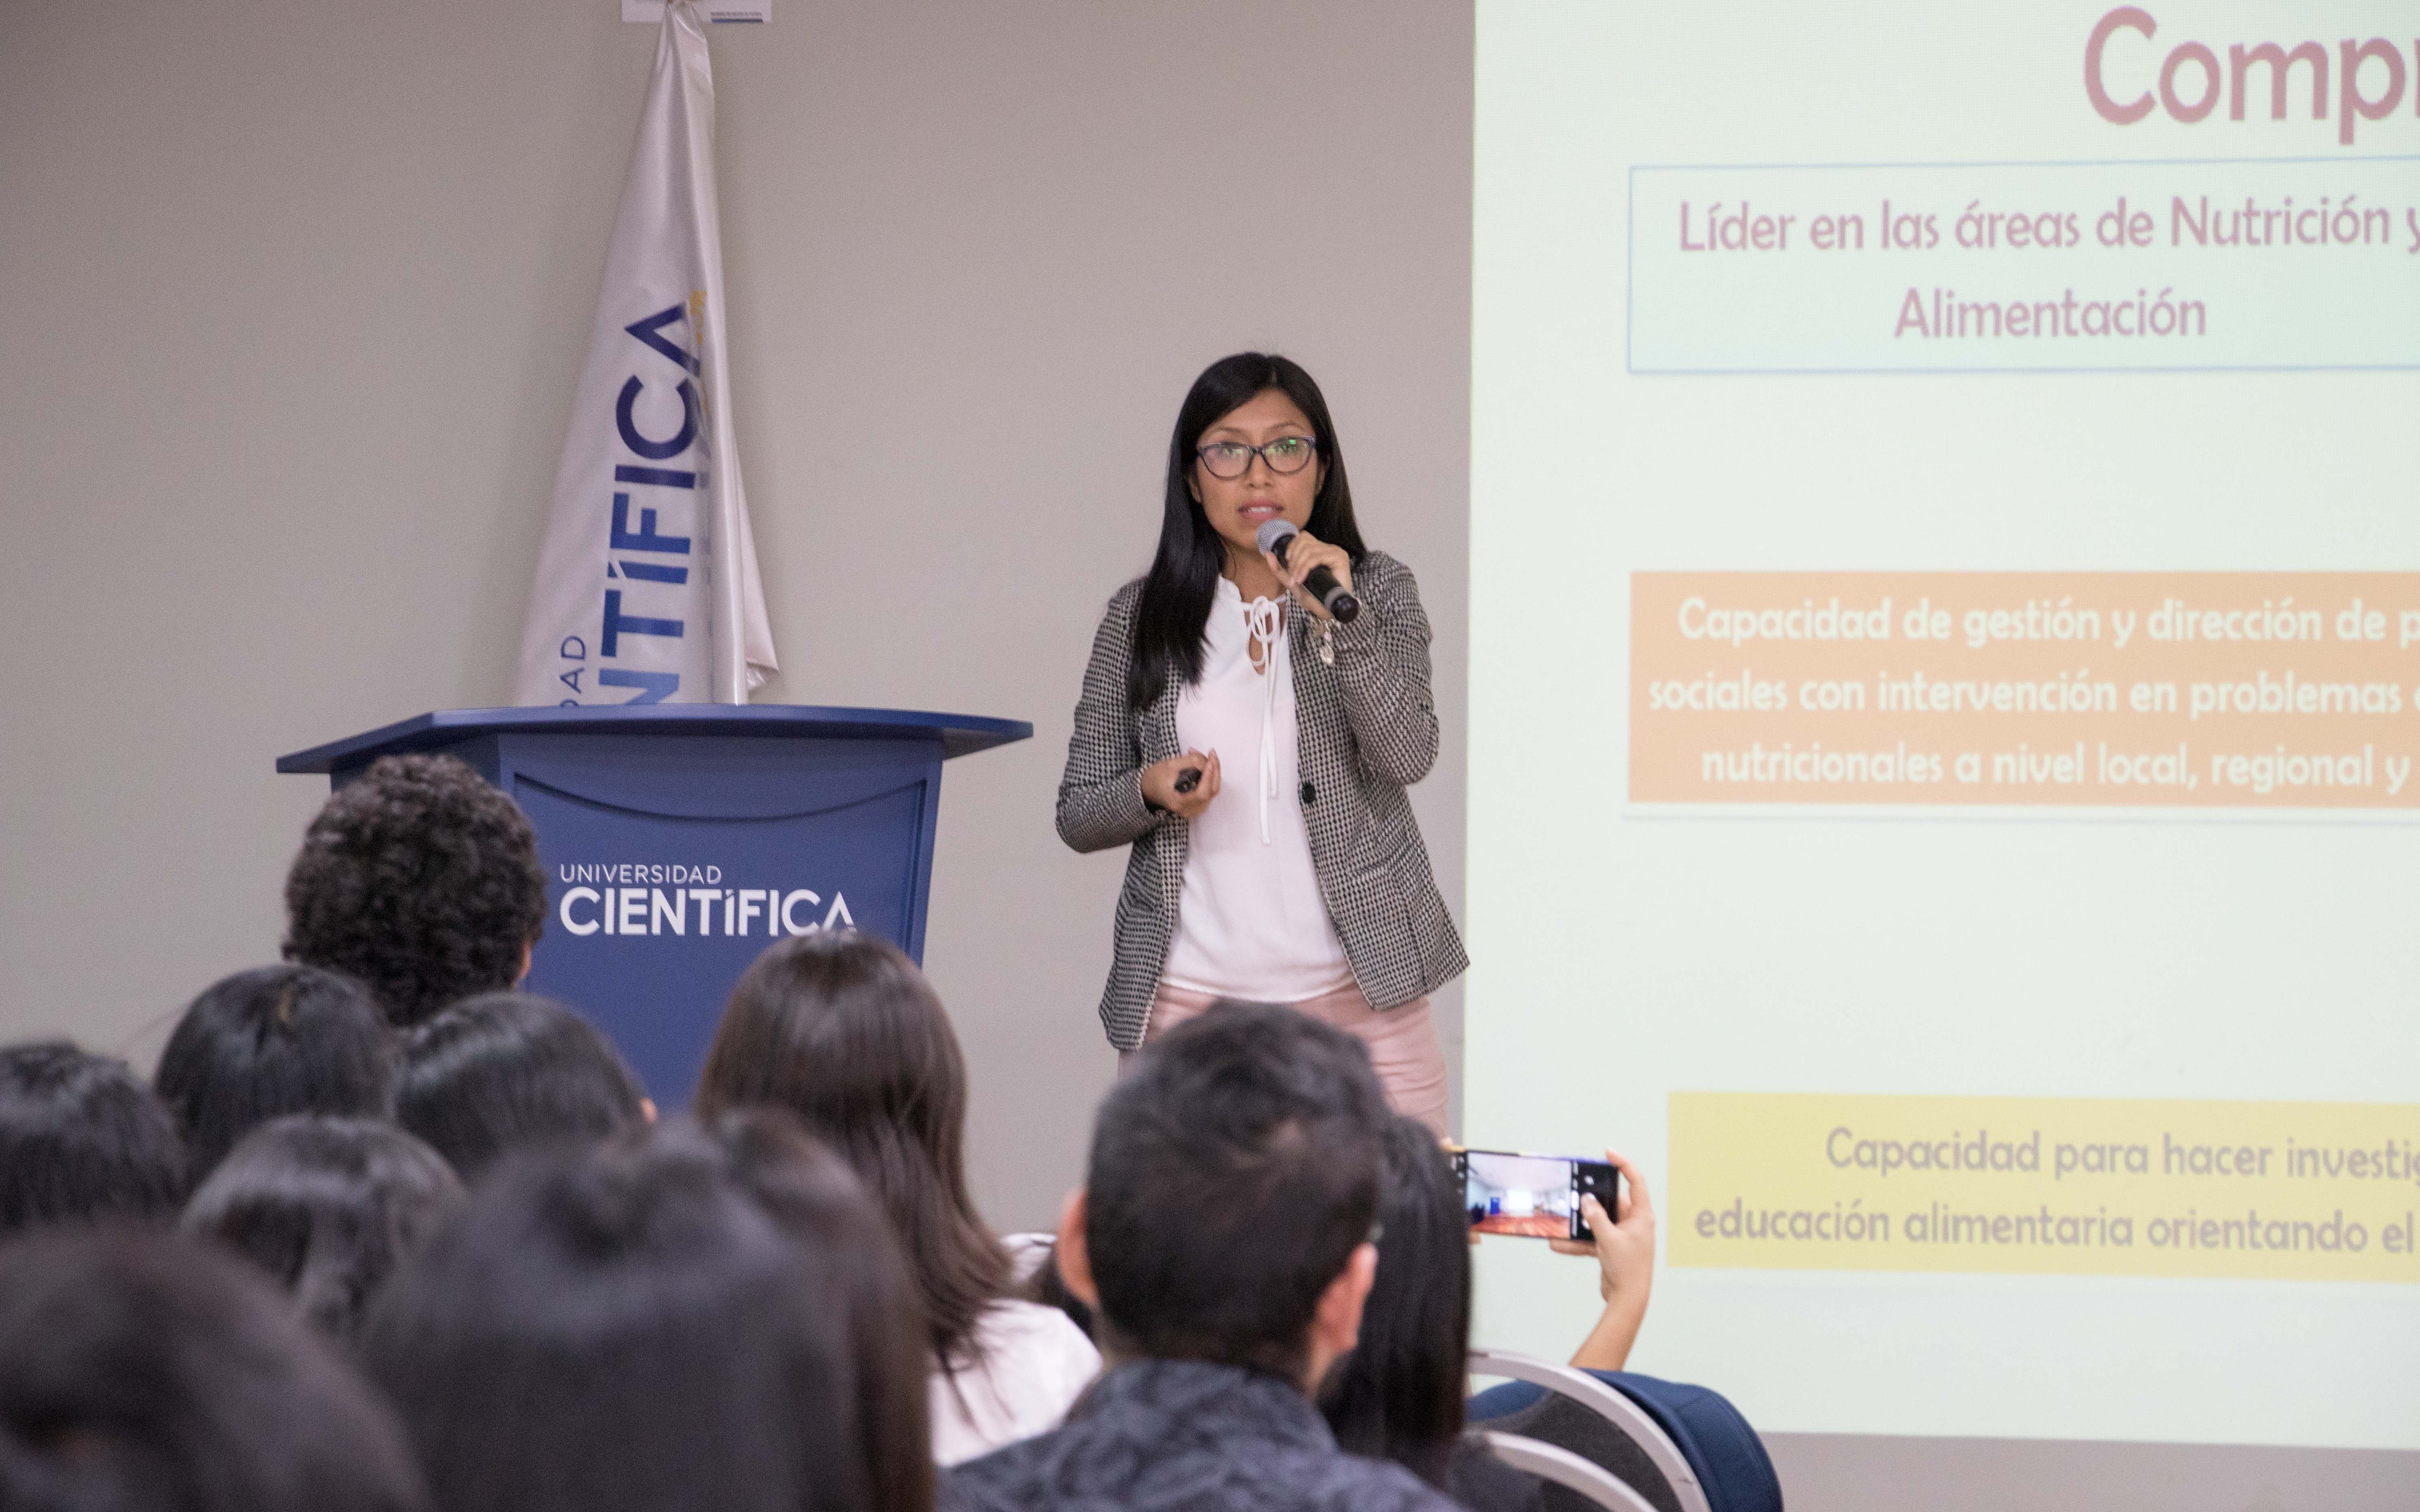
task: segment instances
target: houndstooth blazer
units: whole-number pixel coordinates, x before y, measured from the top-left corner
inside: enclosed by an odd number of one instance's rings
[[[1321,658],[1311,615],[1289,613],[1290,654],[1297,709],[1300,801],[1320,889],[1360,990],[1377,1010],[1397,1007],[1426,995],[1466,969],[1466,955],[1435,883],[1404,788],[1428,774],[1438,749],[1439,731],[1430,687],[1429,628],[1411,571],[1383,553],[1370,552],[1354,570],[1360,616],[1332,629],[1333,666]],[[1127,705],[1126,687],[1141,580],[1137,579],[1110,599],[1086,671],[1057,802],[1057,831],[1067,845],[1083,854],[1130,843],[1128,866],[1113,920],[1113,963],[1098,1011],[1109,1038],[1121,1050],[1139,1047],[1177,922],[1189,831],[1187,822],[1146,806],[1140,782],[1142,768],[1178,753],[1176,683],[1139,714]]]

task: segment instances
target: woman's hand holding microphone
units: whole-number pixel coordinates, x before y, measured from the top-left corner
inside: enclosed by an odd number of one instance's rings
[[[1261,553],[1269,569],[1289,588],[1295,602],[1320,621],[1331,617],[1317,597],[1302,586],[1312,570],[1325,565],[1335,577],[1339,585],[1350,594],[1353,588],[1351,557],[1342,548],[1320,541],[1307,532],[1298,532],[1284,543],[1287,556],[1282,563],[1273,552]]]
[[[1189,749],[1177,756],[1168,758],[1145,767],[1140,774],[1141,791],[1146,803],[1188,821],[1200,815],[1216,796],[1221,784],[1218,758],[1215,751],[1206,754]],[[1180,787],[1187,769],[1200,773],[1197,780],[1186,787]]]

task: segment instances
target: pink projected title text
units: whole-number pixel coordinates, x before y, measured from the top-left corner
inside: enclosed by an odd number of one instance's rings
[[[2150,42],[2160,28],[2151,14],[2130,5],[2102,16],[2088,37],[2084,60],[2085,91],[2095,112],[2115,124],[2131,126],[2161,108],[2172,120],[2191,125],[2211,117],[2224,100],[2232,121],[2242,121],[2265,91],[2270,121],[2287,121],[2298,88],[2307,85],[2311,120],[2326,121],[2335,109],[2340,145],[2352,145],[2358,120],[2383,121],[2406,100],[2408,85],[2420,78],[2420,38],[2412,41],[2412,63],[2408,67],[2400,43],[2383,38],[2341,39],[2334,52],[2316,39],[2287,47],[2273,41],[2229,44],[2224,65],[2212,47],[2188,39],[2167,50],[2152,75],[2149,66],[2159,52]],[[2416,115],[2420,115],[2420,86],[2408,90]]]

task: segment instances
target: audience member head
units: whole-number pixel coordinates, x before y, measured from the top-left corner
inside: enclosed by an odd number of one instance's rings
[[[388,756],[334,794],[309,826],[287,880],[287,959],[350,975],[367,986],[393,1026],[409,1027],[463,996],[514,987],[525,971],[528,950],[542,933],[546,910],[545,882],[529,821],[511,798],[448,756]]]
[[[1453,1443],[1463,1430],[1472,1292],[1467,1219],[1451,1163],[1428,1127],[1414,1119],[1391,1119],[1384,1139],[1377,1268],[1355,1348],[1327,1373],[1319,1400],[1341,1446],[1348,1452],[1400,1462],[1443,1489]]]
[[[650,1111],[640,1083],[608,1039],[576,1013],[550,1000],[519,993],[497,993],[460,1002],[406,1034],[395,1112],[397,1123],[441,1152],[466,1182],[474,1182],[499,1157],[516,1149],[560,1142],[597,1142],[644,1121]]]
[[[171,1217],[185,1190],[185,1154],[173,1119],[164,1106],[121,1060],[86,1053],[63,1041],[0,1048],[0,1238],[41,1224],[116,1217],[133,1219]]]
[[[829,1304],[834,1266],[817,1247],[778,1222],[731,1179],[721,1149],[684,1127],[509,1162],[473,1194],[463,1214],[403,1266],[373,1311],[362,1343],[371,1372],[396,1403],[420,1452],[436,1503],[449,1512],[647,1512],[669,1506],[737,1512],[875,1508],[876,1467],[861,1462],[845,1312]]]
[[[419,1473],[396,1418],[333,1350],[238,1259],[168,1232],[98,1229],[34,1235],[0,1248],[0,1507],[69,1512],[411,1512],[426,1505]]]
[[[1114,1356],[1196,1359],[1278,1374],[1309,1387],[1353,1343],[1377,1259],[1372,1242],[1387,1104],[1360,1042],[1288,1007],[1225,1004],[1214,1007],[1144,1049],[1130,1074],[1112,1088],[1096,1116],[1086,1184],[1063,1219],[1057,1259],[1069,1288],[1097,1310],[1105,1351]]]
[[[862,1462],[871,1467],[875,1505],[888,1508],[929,1505],[935,1490],[929,1427],[929,1336],[898,1245],[886,1222],[845,1165],[784,1109],[762,1107],[729,1111],[713,1119],[706,1130],[723,1149],[731,1176],[776,1222],[822,1256],[830,1269],[827,1291],[845,1319],[852,1376],[858,1382],[858,1444]]]
[[[199,1183],[245,1133],[272,1119],[301,1112],[387,1118],[393,1107],[395,1063],[391,1039],[378,1007],[362,986],[348,978],[311,966],[282,964],[240,972],[209,987],[189,1006],[164,1048],[153,1079],[154,1088],[177,1119],[186,1144],[190,1180]]]
[[[891,943],[861,932],[819,931],[787,939],[765,950],[736,985],[708,1054],[696,1100],[701,1117],[752,1104],[785,1107],[840,1153],[889,1216],[901,1242],[941,1361],[964,1359],[982,1314],[1007,1292],[1012,1279],[1008,1257],[975,1210],[965,1178],[962,1148],[968,1086],[961,1051],[945,1011],[915,964]]]
[[[464,1190],[448,1165],[424,1142],[380,1120],[296,1115],[267,1123],[243,1138],[194,1194],[180,1222],[185,1231],[220,1241],[251,1259],[287,1289],[304,1317],[337,1336],[352,1336],[368,1304],[399,1261],[461,1205]]]

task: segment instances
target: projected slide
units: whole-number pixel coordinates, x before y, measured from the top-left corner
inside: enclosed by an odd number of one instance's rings
[[[1635,1368],[1718,1386],[1763,1429],[2420,1448],[2420,16],[2409,3],[1701,6],[1482,2],[1478,25],[1466,1141],[1576,1155],[1618,1145],[1658,1180],[1663,1267]],[[1533,1244],[1481,1245],[1479,1337],[1547,1356],[1567,1353],[1595,1311],[1593,1281]]]

